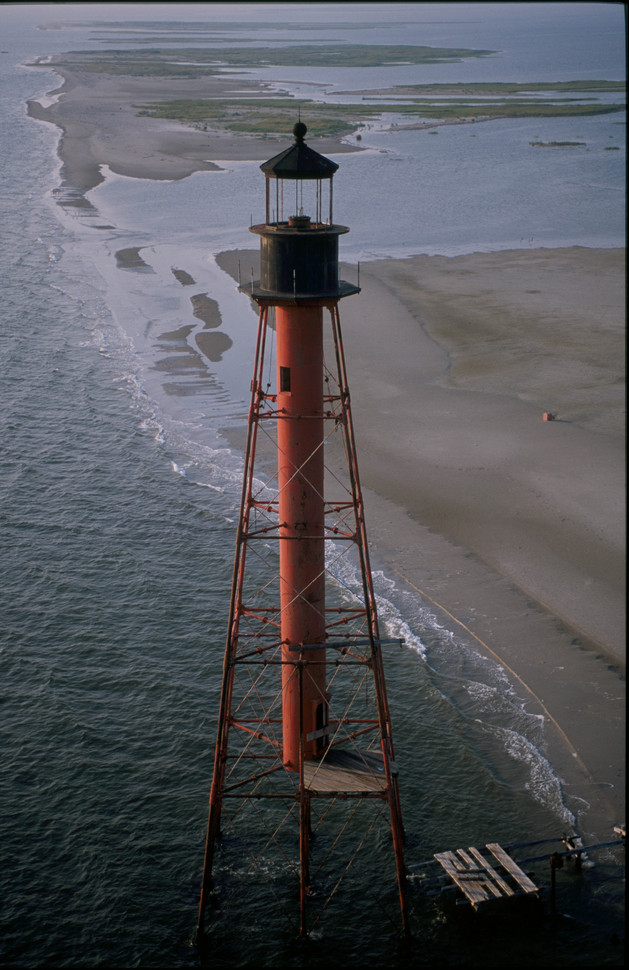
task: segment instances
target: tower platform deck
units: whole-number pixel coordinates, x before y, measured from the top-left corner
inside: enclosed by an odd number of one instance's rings
[[[338,750],[329,751],[321,762],[313,761],[304,762],[304,779],[306,787],[311,791],[322,793],[343,793],[384,792],[387,786],[382,754],[378,752]],[[397,768],[392,761],[391,768],[393,774],[397,774]]]

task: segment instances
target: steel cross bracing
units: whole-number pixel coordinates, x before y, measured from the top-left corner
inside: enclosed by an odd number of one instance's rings
[[[382,646],[397,641],[381,640],[370,567],[338,307],[329,303],[331,366],[325,365],[324,443],[338,457],[337,441],[341,439],[345,455],[343,474],[325,464],[325,641],[291,648],[291,660],[282,659],[279,557],[279,542],[300,540],[282,536],[278,513],[277,450],[274,428],[284,418],[263,378],[272,339],[267,306],[260,309],[226,645],[200,907],[198,932],[203,934],[229,916],[237,900],[260,890],[260,872],[268,874],[263,883],[303,938],[320,923],[350,866],[356,869],[358,856],[382,828],[390,837],[389,862],[394,888],[393,896],[403,935],[408,931],[401,814],[390,717],[383,669]],[[282,669],[288,662],[301,687],[321,663],[326,666],[325,695],[327,722],[301,739],[302,755],[298,772],[286,770],[282,755]],[[378,859],[373,882],[375,899],[380,906],[385,897],[374,878],[383,879],[383,861]],[[315,759],[303,757],[304,745],[314,741],[322,746]],[[292,589],[293,599],[307,598],[308,589]],[[298,912],[290,902],[292,884],[299,899]],[[270,870],[278,872],[277,882],[267,877]]]

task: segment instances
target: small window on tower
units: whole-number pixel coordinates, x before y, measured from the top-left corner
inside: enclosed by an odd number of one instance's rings
[[[280,366],[280,392],[290,392],[291,388],[290,371],[290,367],[284,367]]]

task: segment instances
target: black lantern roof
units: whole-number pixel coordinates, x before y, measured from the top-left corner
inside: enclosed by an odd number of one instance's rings
[[[307,146],[303,140],[308,129],[303,122],[299,121],[292,127],[295,138],[294,144],[264,163],[260,167],[268,178],[301,180],[306,179],[331,179],[339,165]]]

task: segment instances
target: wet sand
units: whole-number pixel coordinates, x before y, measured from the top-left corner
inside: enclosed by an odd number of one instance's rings
[[[543,715],[549,725],[549,757],[568,789],[578,790],[589,801],[588,827],[599,839],[610,835],[610,825],[624,821],[625,515],[624,369],[624,251],[574,248],[376,261],[361,267],[361,294],[343,302],[341,311],[373,564],[385,566],[506,668],[531,709]],[[173,123],[136,118],[134,103],[192,92],[200,83],[76,76],[64,71],[66,87],[58,105],[29,104],[31,116],[61,126],[62,179],[81,193],[99,182],[102,163],[117,173],[147,178],[182,178],[194,171],[216,167],[213,160],[268,157],[276,148],[271,142],[195,131]],[[223,92],[246,86],[240,80],[203,80]],[[319,151],[339,151],[339,143],[312,142]],[[235,275],[236,253],[221,261]],[[355,266],[344,274],[354,283]],[[205,355],[215,360],[220,347]]]

